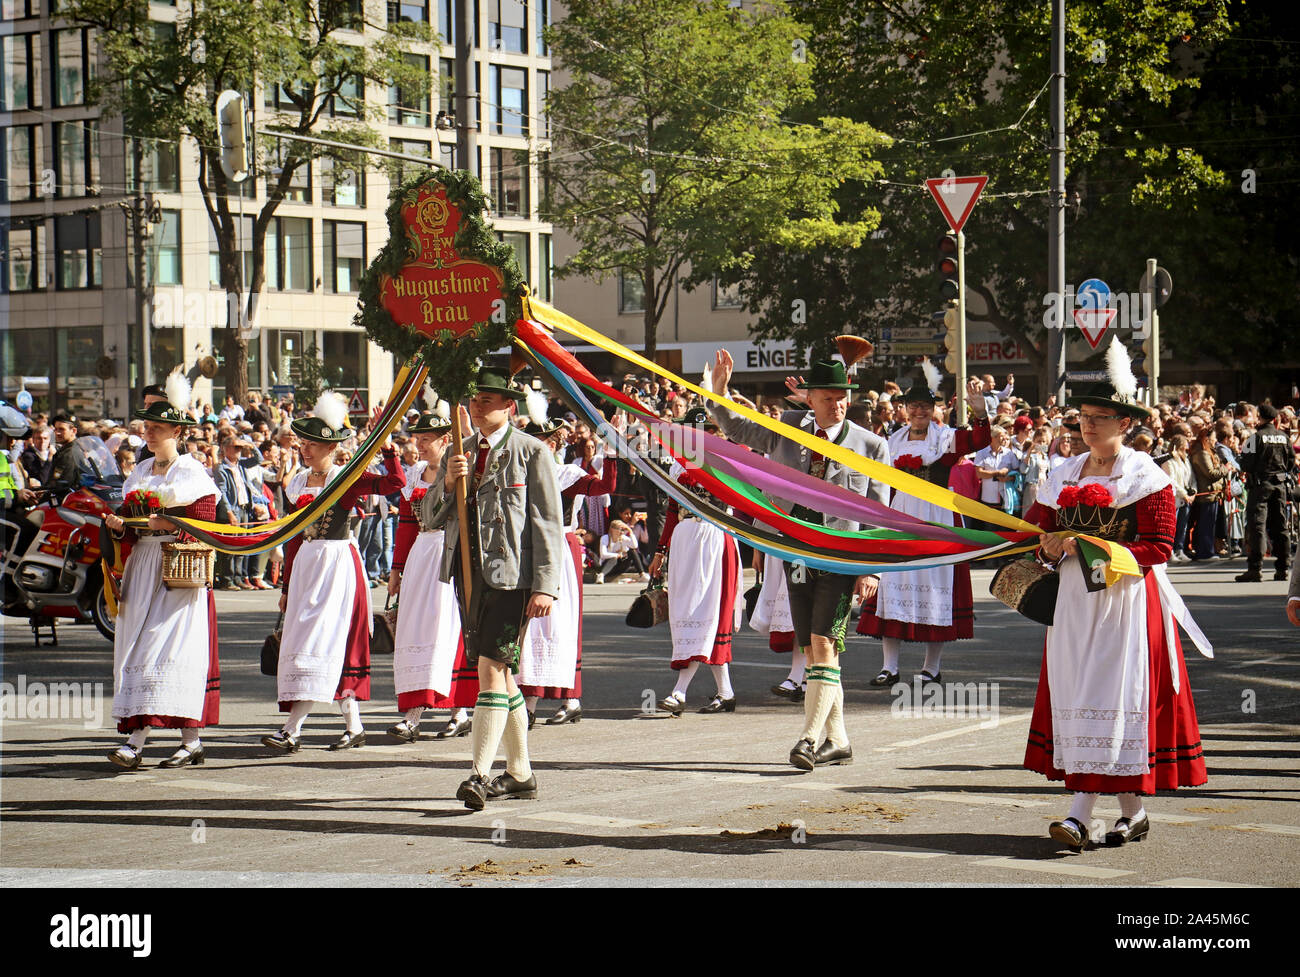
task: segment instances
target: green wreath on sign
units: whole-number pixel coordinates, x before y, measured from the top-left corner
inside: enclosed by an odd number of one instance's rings
[[[429,382],[442,398],[453,401],[472,395],[478,367],[492,352],[510,346],[528,287],[510,246],[498,240],[484,219],[488,201],[478,180],[469,172],[432,168],[392,189],[386,215],[390,233],[388,242],[362,276],[354,325],[364,328],[370,340],[405,360],[422,359],[429,369]],[[452,268],[476,267],[475,263],[500,272],[500,298],[489,311],[478,307],[470,319],[452,327],[396,321],[383,301],[393,291],[393,280],[413,273],[434,275]],[[421,207],[441,187],[447,203],[458,212],[459,223],[452,237],[441,239],[429,228],[427,212],[446,220],[448,212],[441,199],[430,207]],[[445,253],[437,247],[437,241],[452,241],[453,248]],[[425,305],[432,308],[437,293],[430,291]],[[453,300],[442,297],[436,303]]]

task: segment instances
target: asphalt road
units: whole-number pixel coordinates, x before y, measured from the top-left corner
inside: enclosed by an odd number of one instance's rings
[[[207,765],[172,771],[155,766],[178,745],[176,733],[154,734],[140,770],[119,773],[104,757],[121,739],[110,726],[112,647],[88,626],[61,627],[58,647],[35,647],[23,621],[5,619],[2,663],[5,699],[0,786],[0,884],[11,885],[582,885],[1183,885],[1295,885],[1300,877],[1300,662],[1297,637],[1283,615],[1284,583],[1235,584],[1242,561],[1171,569],[1172,578],[1217,650],[1213,661],[1188,652],[1188,665],[1209,766],[1208,786],[1160,796],[1148,805],[1154,825],[1147,843],[1075,854],[1060,849],[1045,830],[1069,808],[1065,790],[1020,767],[1041,655],[1042,630],[987,597],[989,571],[975,571],[976,639],[949,646],[942,670],[949,683],[983,683],[988,708],[996,684],[997,714],[904,715],[901,697],[866,685],[879,668],[879,642],[853,636],[843,663],[847,724],[857,754],[854,764],[799,774],[784,759],[802,726],[802,709],[769,694],[787,666],[748,628],[737,637],[733,680],[740,704],[734,715],[666,717],[642,709],[671,688],[666,629],[631,631],[621,620],[637,588],[620,584],[587,589],[584,721],[575,725],[545,728],[546,702],[530,742],[542,794],[537,801],[499,803],[470,814],[452,796],[469,769],[470,739],[389,743],[383,732],[397,718],[389,659],[376,658],[373,699],[362,706],[371,744],[342,754],[326,751],[343,726],[336,711],[312,714],[299,755],[271,755],[258,739],[279,725],[272,680],[258,673],[258,648],[275,619],[275,593],[219,593],[223,693],[221,726],[206,734]],[[86,715],[42,718],[34,683],[92,683]],[[701,669],[689,694],[692,710],[712,696],[712,677]],[[921,668],[921,647],[905,647],[904,678]],[[1113,799],[1102,799],[1099,815],[1117,817]]]

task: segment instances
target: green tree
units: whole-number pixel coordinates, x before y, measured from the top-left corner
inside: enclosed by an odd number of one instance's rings
[[[242,404],[246,390],[247,339],[237,327],[242,318],[250,330],[257,325],[261,294],[266,286],[266,235],[278,208],[302,170],[319,156],[329,156],[341,166],[362,170],[366,165],[364,154],[325,149],[300,141],[258,137],[251,180],[267,178],[265,195],[253,216],[247,279],[240,251],[239,207],[230,201],[242,192],[222,170],[215,114],[216,99],[223,90],[239,90],[253,109],[255,92],[269,91],[275,96],[258,125],[290,135],[324,138],[362,146],[378,146],[381,135],[370,125],[384,110],[376,100],[365,100],[366,86],[396,85],[405,90],[430,90],[429,73],[402,56],[409,47],[428,44],[431,36],[425,24],[385,24],[383,3],[348,0],[197,0],[178,8],[174,28],[150,19],[150,0],[65,0],[59,11],[66,19],[93,27],[108,67],[92,94],[121,118],[125,132],[139,139],[184,140],[197,147],[200,163],[197,182],[219,249],[220,284],[228,295],[224,350],[227,392]]]
[[[905,5],[875,0],[791,0],[793,14],[810,26],[818,96],[810,111],[867,121],[895,138],[892,148],[880,156],[887,174],[879,185],[845,185],[839,202],[847,210],[875,207],[884,214],[879,230],[859,248],[825,247],[805,253],[768,245],[735,281],[742,281],[752,311],[760,315],[757,335],[810,341],[830,328],[866,321],[868,333],[882,326],[921,324],[939,307],[936,240],[947,228],[922,182],[950,170],[959,175],[987,174],[991,179],[967,226],[968,318],[989,323],[1025,349],[1047,388],[1045,298],[1048,286],[1047,239],[1049,163],[1050,5],[997,0],[954,0],[941,4]],[[1067,5],[1067,283],[1100,276],[1116,291],[1135,291],[1146,258],[1188,254],[1213,238],[1207,203],[1235,190],[1194,116],[1204,110],[1207,63],[1230,32],[1227,0],[1113,0],[1104,4]],[[784,312],[796,297],[808,302],[808,323],[795,329]],[[1190,332],[1162,330],[1162,338],[1184,343]],[[1179,301],[1186,276],[1175,271]]]
[[[689,288],[727,272],[739,275],[752,260],[754,247],[766,244],[797,252],[816,246],[854,248],[876,227],[880,214],[870,205],[845,209],[835,193],[844,185],[876,179],[880,171],[870,156],[889,142],[869,125],[827,115],[814,126],[790,124],[785,117],[813,99],[814,66],[809,54],[807,29],[788,16],[783,2],[766,3],[757,11],[732,9],[722,0],[573,0],[566,18],[548,32],[556,60],[570,73],[571,83],[551,94],[546,108],[556,148],[548,174],[553,198],[544,204],[550,219],[572,231],[581,248],[556,274],[603,277],[625,271],[639,279],[644,293],[644,343],[647,356],[654,357],[658,324],[677,280]]]

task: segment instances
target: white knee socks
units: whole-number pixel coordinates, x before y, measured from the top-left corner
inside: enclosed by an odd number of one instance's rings
[[[539,696],[527,696],[522,698],[528,712],[532,713],[536,713],[537,704],[539,700]]]
[[[835,687],[836,695],[828,715],[826,725],[826,739],[836,748],[848,745],[848,738],[843,719],[843,706],[844,698],[842,686],[837,680]]]
[[[283,727],[283,732],[296,738],[300,736],[305,719],[310,712],[314,703],[307,700],[300,700],[293,703]]]
[[[684,701],[686,697],[687,690],[699,665],[697,661],[687,663],[686,667],[677,671],[677,679],[672,695]]]
[[[927,672],[932,676],[938,676],[940,673],[940,666],[944,643],[942,642],[928,642],[926,645],[926,653],[923,670]]]
[[[424,708],[422,707],[415,707],[406,711],[404,718],[406,722],[412,726],[418,726],[420,722]]]
[[[472,734],[473,772],[486,780],[488,777],[509,718],[509,696],[504,692],[480,692],[476,701]]]
[[[181,734],[182,745],[192,751],[197,750],[200,746],[200,729],[193,727],[187,727],[182,729]]]
[[[803,682],[806,662],[806,655],[802,648],[797,647],[792,651],[790,672],[787,678],[796,688]]]
[[[345,721],[346,729],[349,734],[355,734],[363,731],[358,700],[352,695],[339,700],[339,710]]]
[[[507,722],[504,731],[504,742],[506,753],[506,773],[518,781],[527,781],[532,775],[527,742],[527,713],[525,707],[525,698],[517,692],[509,699]]]
[[[149,732],[149,727],[145,726],[132,731],[128,737],[127,744],[137,751],[142,749],[147,739]]]
[[[710,666],[717,686],[718,694],[725,699],[729,699],[734,697],[734,692],[731,685],[729,674],[729,668],[728,664]]]
[[[882,639],[882,670],[892,673],[898,673],[902,643],[901,639],[886,637]]]
[[[819,743],[822,733],[832,709],[836,703],[840,684],[840,669],[825,665],[814,665],[808,668],[807,677],[807,691],[805,697],[805,726],[800,738],[811,741],[815,748]]]
[[[1093,811],[1098,795],[1094,793],[1075,792],[1068,817],[1074,818],[1086,827],[1090,825]]]
[[[1122,817],[1127,818],[1131,821],[1136,820],[1144,814],[1144,805],[1141,797],[1135,793],[1119,793],[1117,797]]]

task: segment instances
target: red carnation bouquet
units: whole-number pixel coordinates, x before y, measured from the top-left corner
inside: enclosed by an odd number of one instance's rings
[[[413,507],[423,499],[427,494],[428,489],[424,486],[420,486],[413,489],[410,496],[410,502]]]
[[[1073,508],[1078,506],[1109,507],[1113,505],[1113,497],[1108,489],[1099,484],[1093,483],[1082,487],[1070,485],[1063,487],[1058,494],[1057,505],[1062,508]]]
[[[142,489],[137,489],[127,494],[123,501],[123,512],[127,518],[143,518],[159,512],[164,508],[163,501],[157,491]]]
[[[300,509],[304,508],[312,503],[316,497],[315,495],[308,493],[302,493],[295,501],[295,508]]]
[[[913,454],[906,454],[896,458],[893,463],[895,468],[906,471],[918,471],[925,467],[921,457]]]

